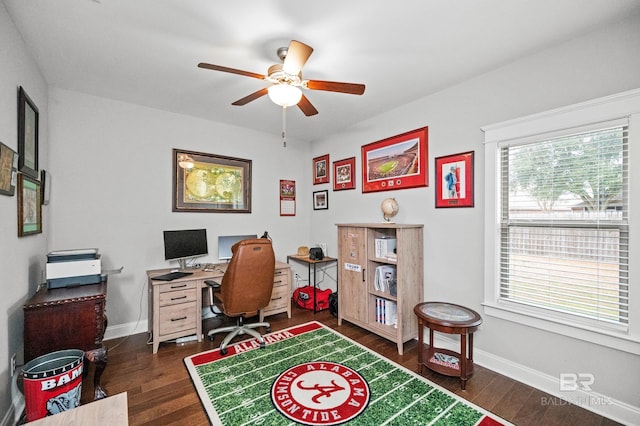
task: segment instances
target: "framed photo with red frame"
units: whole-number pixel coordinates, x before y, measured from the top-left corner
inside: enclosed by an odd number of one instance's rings
[[[325,154],[327,155],[320,156],[313,159],[313,183],[314,185],[318,184],[329,183],[330,177],[330,171],[329,154]]]
[[[363,193],[428,186],[428,171],[427,167],[428,147],[428,127],[424,127],[362,146],[362,172],[363,180],[362,189]]]
[[[435,203],[435,208],[450,207],[474,207],[474,151],[469,152],[456,154],[435,158],[435,169],[436,189],[435,194],[436,198]]]
[[[355,157],[345,159],[333,162],[334,180],[333,191],[355,189],[355,180],[356,176],[355,169]]]

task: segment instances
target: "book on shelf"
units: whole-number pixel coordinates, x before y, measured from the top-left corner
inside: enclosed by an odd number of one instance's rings
[[[378,297],[375,299],[376,309],[376,322],[386,325],[393,326],[397,328],[397,306],[396,302],[382,298]]]
[[[395,260],[397,259],[396,254],[396,244],[397,240],[394,238],[375,238],[375,257],[380,258],[386,258],[390,259]]]
[[[397,296],[397,270],[396,266],[392,265],[382,265],[375,268],[374,287],[376,291],[387,293],[394,297]]]

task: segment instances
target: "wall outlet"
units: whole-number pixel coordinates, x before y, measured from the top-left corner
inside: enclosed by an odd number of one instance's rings
[[[11,356],[10,363],[10,367],[11,377],[13,377],[15,373],[16,367],[16,355],[15,353]]]

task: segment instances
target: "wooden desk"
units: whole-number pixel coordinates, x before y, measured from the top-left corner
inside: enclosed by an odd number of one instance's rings
[[[153,353],[157,353],[160,343],[186,336],[195,335],[199,342],[203,340],[202,325],[202,307],[203,303],[202,290],[210,287],[203,281],[208,280],[220,281],[225,273],[227,263],[210,265],[206,268],[188,270],[193,274],[171,281],[161,281],[152,279],[173,269],[148,270],[148,329],[151,334],[153,342],[152,347]],[[265,316],[286,312],[291,319],[291,270],[288,264],[276,261],[274,280],[274,287],[271,298],[271,303],[259,313],[261,323]]]
[[[124,392],[119,394],[86,404],[67,411],[62,412],[55,415],[46,417],[29,423],[29,425],[38,426],[56,426],[79,425],[95,425],[124,426],[129,424],[128,419],[127,392]]]
[[[94,384],[94,399],[101,399],[107,395],[100,383],[101,376],[107,364],[107,351],[102,342],[107,324],[106,309],[106,302],[107,284],[104,282],[99,284],[84,285],[75,287],[51,289],[43,287],[23,305],[24,313],[24,360],[25,364],[35,358],[56,351],[68,349],[79,349],[85,351],[85,359],[95,363]],[[84,368],[84,377],[88,372],[88,368]]]
[[[308,282],[311,286],[311,270],[313,266],[313,279],[314,295],[313,308],[314,314],[317,312],[315,299],[317,286],[317,277],[316,279],[317,268],[316,270],[317,265],[327,264],[337,262],[337,258],[327,257],[323,257],[323,259],[317,260],[313,260],[308,257],[310,256],[291,255],[287,255],[287,263],[292,260],[306,264],[308,269]]]
[[[424,302],[415,306],[414,311],[418,318],[419,334],[418,359],[418,371],[422,374],[422,368],[426,367],[438,373],[450,376],[459,376],[461,380],[461,388],[465,389],[467,379],[473,372],[474,367],[473,360],[473,333],[483,321],[478,313],[466,307],[454,304],[441,302]],[[461,349],[459,353],[444,349],[434,347],[434,330],[449,334],[460,334]],[[423,327],[429,328],[429,345],[423,345]]]

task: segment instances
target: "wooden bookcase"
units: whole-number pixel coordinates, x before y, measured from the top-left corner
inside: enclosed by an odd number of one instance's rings
[[[418,326],[413,310],[414,306],[423,301],[423,225],[385,223],[373,224],[359,224],[338,224],[338,305],[338,326],[345,320],[390,340],[397,344],[399,354],[403,355],[403,343],[418,337]],[[393,292],[376,285],[376,269],[385,266],[395,267],[397,291]],[[376,253],[376,240],[387,240],[387,244],[390,248],[395,238],[395,253]],[[397,319],[392,315],[394,310],[397,311]]]

